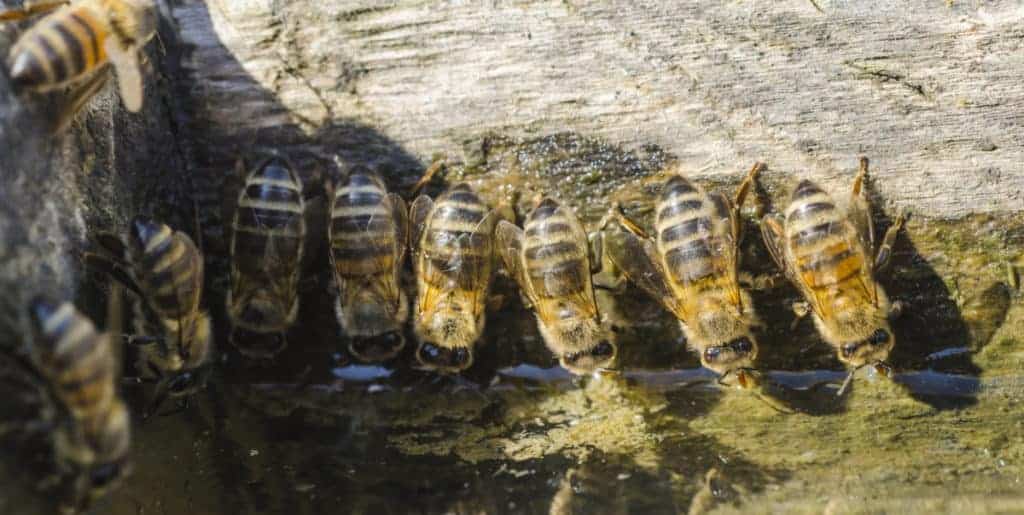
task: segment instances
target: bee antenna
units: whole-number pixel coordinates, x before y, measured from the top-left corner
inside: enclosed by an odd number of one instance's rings
[[[157,383],[153,398],[147,407],[142,416],[143,421],[147,420],[158,412],[159,409],[168,397],[168,391],[166,378],[163,378]]]
[[[860,367],[856,367],[849,373],[839,389],[836,394],[837,397],[842,397],[851,384],[857,371],[861,368]]]

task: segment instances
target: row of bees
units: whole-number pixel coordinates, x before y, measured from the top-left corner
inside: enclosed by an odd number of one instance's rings
[[[618,346],[596,302],[592,277],[607,262],[619,286],[631,281],[677,318],[690,347],[724,383],[750,389],[759,379],[754,368],[759,349],[754,330],[760,323],[740,269],[741,207],[764,166],[756,164],[732,195],[708,191],[678,173],[670,174],[657,197],[653,235],[613,205],[595,233],[588,234],[572,209],[550,197],[540,199],[518,227],[513,216],[488,206],[467,182],[453,185],[435,199],[422,194],[409,205],[368,168],[358,166],[325,181],[326,227],[333,278],[334,312],[355,357],[371,362],[393,359],[405,345],[405,330],[411,316],[420,367],[451,375],[470,367],[486,322],[493,278],[502,267],[519,286],[526,306],[534,311],[543,340],[567,370],[580,375],[614,366]],[[794,309],[799,316],[810,314],[823,339],[836,350],[838,359],[854,369],[868,365],[882,369],[895,342],[889,321],[900,309],[876,282],[875,274],[887,264],[902,216],[877,241],[863,185],[869,166],[863,158],[845,211],[830,196],[811,181],[800,181],[785,212],[761,218],[762,236],[776,264],[805,297]],[[112,303],[123,287],[133,293],[134,327],[126,341],[139,348],[138,375],[155,383],[154,407],[165,398],[189,395],[202,388],[212,366],[213,330],[203,304],[204,258],[190,237],[159,222],[136,217],[124,235],[98,235],[85,263],[113,278]],[[239,172],[245,177],[230,210],[229,252],[230,280],[226,300],[231,342],[245,355],[268,360],[285,347],[285,333],[296,320],[309,205],[301,179],[289,159],[275,155]],[[91,499],[121,476],[129,440],[129,417],[116,385],[119,369],[115,341],[121,337],[118,321],[103,335],[70,304],[37,299],[30,308],[36,336],[31,346],[33,363],[67,409],[70,435],[58,438],[58,453],[82,472],[78,499]],[[416,293],[408,299],[402,280],[407,249],[411,256]]]
[[[552,198],[540,199],[518,228],[512,216],[486,205],[467,183],[454,185],[436,199],[421,195],[408,206],[371,169],[355,168],[326,182],[327,232],[337,320],[349,339],[352,354],[365,361],[391,360],[405,345],[405,330],[410,318],[417,343],[416,358],[422,367],[450,375],[472,366],[475,346],[484,331],[495,272],[502,267],[518,285],[527,306],[535,312],[541,335],[562,366],[578,375],[613,366],[618,349],[613,335],[606,328],[594,294],[593,274],[607,261],[622,284],[633,282],[678,319],[688,342],[706,367],[744,387],[757,380],[752,372],[759,350],[753,331],[760,323],[739,269],[740,208],[763,167],[756,165],[732,195],[706,191],[680,174],[671,175],[660,191],[652,235],[614,205],[596,233],[587,234],[572,209]],[[877,240],[863,184],[869,166],[862,160],[847,210],[840,209],[826,193],[809,180],[799,183],[785,212],[761,218],[762,236],[775,262],[806,300],[794,307],[798,315],[811,314],[821,336],[850,367],[883,364],[895,343],[889,321],[899,310],[874,279],[888,261],[902,216]],[[114,304],[123,286],[133,293],[134,326],[126,340],[139,349],[138,374],[155,382],[154,406],[167,397],[187,396],[202,388],[212,365],[213,329],[203,305],[204,257],[189,236],[156,221],[138,218],[123,235],[98,235],[86,263],[108,274],[118,286],[110,296]],[[66,414],[54,439],[56,453],[75,479],[70,510],[85,506],[125,475],[130,438],[130,416],[118,392],[120,323],[112,321],[104,334],[69,303],[39,298],[29,308],[34,327],[30,365],[46,382]],[[245,178],[230,211],[229,244],[230,276],[226,303],[231,342],[249,357],[271,358],[286,346],[285,334],[297,317],[308,208],[302,182],[290,161],[277,155],[241,171]],[[62,129],[104,84],[114,68],[125,107],[138,112],[143,102],[140,50],[154,35],[158,21],[154,5],[146,0],[33,1],[21,9],[0,12],[0,21],[48,13],[16,41],[7,62],[14,86],[36,92],[71,87],[54,128]],[[411,253],[416,295],[408,299],[402,278],[406,256]]]

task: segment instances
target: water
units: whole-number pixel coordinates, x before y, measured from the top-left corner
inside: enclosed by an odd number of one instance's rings
[[[846,396],[836,394],[846,375],[809,322],[789,331],[795,290],[783,282],[753,293],[765,327],[761,335],[762,386],[749,392],[721,385],[684,346],[675,323],[635,289],[615,297],[602,293],[600,301],[620,334],[620,370],[578,379],[558,368],[506,278],[499,278],[496,289],[509,299],[491,318],[474,367],[458,378],[441,378],[414,369],[411,347],[393,362],[380,365],[354,363],[340,340],[325,288],[306,291],[299,323],[289,336],[290,348],[271,363],[250,362],[226,347],[210,387],[183,406],[166,405],[164,414],[136,423],[133,475],[93,512],[121,514],[522,513],[702,513],[756,512],[834,513],[1024,512],[1024,426],[1021,413],[1024,314],[1019,295],[1004,279],[1005,264],[1024,248],[1020,219],[980,217],[952,222],[913,217],[897,246],[892,270],[882,281],[890,295],[908,302],[908,313],[897,321],[893,379],[859,373]],[[468,179],[492,201],[512,187],[525,192],[556,191],[592,225],[604,213],[592,197],[620,200],[639,220],[650,214],[648,176],[662,163],[653,157],[631,157],[614,147],[567,134],[523,142],[493,141],[485,162],[451,170],[448,180]],[[13,423],[3,423],[0,442],[10,457],[0,468],[0,507],[4,513],[39,513],[47,500],[34,493],[36,475],[45,475],[45,431],[34,435],[34,448],[13,439]],[[4,413],[20,421],[33,420],[32,381],[5,371],[5,390],[27,393],[4,396]],[[747,237],[743,245],[744,269],[758,276],[774,271],[758,238]],[[217,247],[208,241],[212,285],[208,300],[224,342]],[[564,180],[589,169],[612,176],[598,190]],[[140,410],[149,396],[146,385],[125,385],[131,405]],[[326,264],[314,262],[313,286],[326,281]],[[521,196],[520,211],[532,200]]]

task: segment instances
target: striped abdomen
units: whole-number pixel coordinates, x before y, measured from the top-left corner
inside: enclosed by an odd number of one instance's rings
[[[827,194],[811,181],[801,181],[793,194],[791,203],[786,212],[785,235],[794,268],[806,284],[814,289],[836,289],[843,282],[858,278],[865,266],[864,250],[851,246],[851,242],[859,241],[854,228],[846,219]]]
[[[352,172],[343,184],[335,190],[331,214],[330,236],[331,248],[337,275],[341,279],[366,279],[372,276],[394,276],[400,259],[399,253],[400,247],[396,240],[398,233],[386,188],[378,176],[366,170]]]
[[[69,413],[81,429],[89,449],[85,452],[76,450],[80,456],[92,455],[90,460],[110,461],[120,459],[127,451],[130,439],[127,410],[117,393],[118,361],[109,336],[97,332],[91,321],[84,317],[69,303],[57,304],[38,298],[30,307],[36,331],[35,357],[41,371],[51,382],[54,393],[67,408]]]
[[[428,285],[441,291],[461,291],[465,292],[484,291],[488,288],[493,257],[493,224],[488,221],[489,208],[466,183],[461,183],[452,187],[437,199],[427,222],[420,248],[418,278]],[[486,299],[480,298],[482,304]]]
[[[719,198],[710,196],[681,175],[675,175],[666,182],[658,202],[656,219],[657,243],[669,281],[678,286],[707,289],[730,279],[728,264],[723,258],[723,246],[735,244],[728,239],[730,230],[727,208]]]
[[[524,224],[525,231],[523,254],[526,280],[530,281],[532,288],[539,299],[558,299],[578,295],[586,299],[593,299],[586,234],[572,213],[550,198],[545,198],[530,214]]]
[[[183,233],[172,231],[167,225],[140,218],[133,221],[130,233],[133,265],[140,287],[145,292],[150,306],[160,316],[172,322],[194,315],[200,308],[204,267],[202,255],[189,237]]]
[[[8,62],[12,80],[17,86],[43,90],[61,86],[80,78],[108,62],[103,45],[108,34],[106,21],[90,7],[78,4],[61,9],[42,19],[21,37],[11,51]]]
[[[147,320],[145,313],[136,311],[137,326],[140,321],[144,327],[136,327],[142,334],[164,338],[166,345],[159,348],[172,349],[175,355],[162,359],[172,368],[192,368],[204,360],[208,352],[210,336],[208,318],[201,308],[201,303],[204,274],[203,256],[189,237],[185,233],[173,231],[166,225],[142,218],[135,218],[130,231],[130,251],[135,277],[145,297],[144,301],[159,320]]]
[[[241,273],[261,278],[276,278],[278,273],[290,274],[296,271],[301,258],[302,244],[305,234],[305,226],[303,217],[304,205],[301,182],[288,164],[282,160],[272,159],[255,169],[248,177],[239,197],[233,221],[232,254],[234,267]]]
[[[297,308],[297,285],[305,235],[304,205],[301,182],[289,163],[279,158],[272,158],[263,162],[250,173],[239,196],[233,220],[230,250],[232,267],[232,283],[229,299],[233,306],[229,306],[235,320],[248,328],[275,331],[283,329],[291,323]]]

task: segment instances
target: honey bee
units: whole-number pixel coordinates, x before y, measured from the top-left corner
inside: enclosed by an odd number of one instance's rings
[[[721,193],[709,193],[679,173],[673,174],[664,184],[656,205],[655,237],[642,240],[635,233],[640,231],[618,211],[614,212],[630,232],[617,232],[607,246],[610,259],[624,276],[657,300],[678,319],[689,346],[699,353],[702,365],[723,377],[735,372],[741,386],[745,386],[748,369],[753,368],[759,348],[751,328],[760,325],[749,294],[739,283],[739,244],[741,237],[741,220],[739,211],[750,188],[762,168],[759,163],[754,165],[731,200]]]
[[[128,455],[131,439],[130,416],[125,404],[118,394],[119,360],[115,347],[116,325],[109,327],[107,333],[98,333],[92,322],[81,314],[69,303],[56,303],[42,297],[33,299],[29,307],[33,330],[32,360],[67,415],[66,423],[58,425],[54,438],[54,447],[60,464],[74,474],[69,511],[76,511],[84,508],[113,488],[129,471]],[[116,288],[111,297],[120,297],[120,290]]]
[[[540,331],[548,347],[558,356],[562,366],[573,373],[584,374],[612,366],[618,349],[602,325],[591,278],[601,260],[600,256],[592,255],[588,237],[575,214],[551,198],[543,198],[524,222],[525,231],[504,220],[497,225],[496,235],[500,254],[510,275],[515,279],[536,314]]]
[[[406,344],[401,330],[409,315],[408,300],[399,282],[408,238],[408,216],[405,202],[396,194],[389,194],[381,178],[363,166],[349,171],[345,176],[329,183],[328,197],[332,203],[329,227],[330,255],[338,292],[335,309],[338,322],[350,338],[349,351],[362,361],[384,361],[397,355]]]
[[[233,210],[229,245],[230,267],[230,284],[226,302],[228,314],[232,324],[231,340],[242,353],[252,358],[271,358],[287,346],[285,333],[297,317],[299,305],[298,286],[306,232],[305,201],[302,194],[303,184],[290,161],[280,156],[272,156],[264,159],[247,174]]]
[[[890,260],[893,242],[905,219],[901,213],[880,242],[876,242],[870,207],[863,186],[868,170],[868,159],[861,158],[859,172],[854,181],[847,215],[840,210],[823,190],[809,180],[800,181],[783,216],[765,216],[762,221],[763,238],[772,257],[788,278],[801,292],[806,302],[793,305],[799,320],[810,311],[820,335],[836,350],[839,361],[856,369],[864,365],[884,363],[896,343],[889,320],[901,310],[901,304],[891,302],[882,288],[877,284],[875,276]]]
[[[38,2],[27,2],[23,8],[0,12],[0,20],[15,20],[41,13],[50,12],[20,37],[10,51],[7,62],[10,75],[15,87],[43,92],[73,84],[81,84],[67,121],[105,82],[107,75],[103,72],[109,63],[115,68],[122,99],[128,111],[139,112],[143,103],[143,82],[140,61],[140,50],[155,35],[157,28],[157,14],[153,0],[81,0],[72,2],[47,0]]]
[[[126,244],[118,236],[100,235],[97,239],[105,254],[87,254],[87,262],[105,271],[135,294],[134,312],[135,334],[127,341],[137,345],[140,352],[136,367],[142,377],[157,380],[157,385],[150,413],[161,404],[165,397],[185,397],[204,387],[210,368],[208,361],[212,348],[211,321],[201,305],[204,279],[204,264],[202,255],[189,236],[166,225],[137,216],[131,223]]]
[[[467,183],[453,185],[435,201],[424,195],[419,196],[410,208],[414,266],[417,284],[414,331],[419,343],[416,356],[422,367],[444,373],[456,373],[470,367],[474,359],[474,346],[484,329],[494,266],[494,227],[499,216],[484,203]]]

